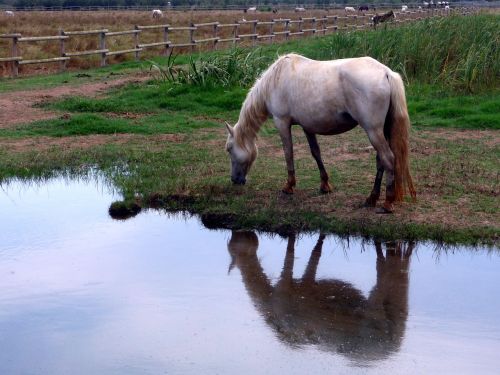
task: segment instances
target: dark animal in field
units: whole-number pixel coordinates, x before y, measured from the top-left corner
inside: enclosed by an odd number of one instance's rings
[[[373,361],[384,359],[398,351],[404,339],[408,310],[409,270],[411,254],[415,244],[392,243],[386,245],[385,253],[381,242],[375,242],[376,260],[375,265],[377,273],[376,282],[369,294],[365,296],[360,290],[350,283],[340,279],[317,277],[317,270],[321,259],[324,235],[320,235],[315,247],[312,251],[303,275],[294,278],[295,244],[295,236],[289,236],[282,271],[276,281],[271,278],[265,273],[257,253],[259,245],[258,238],[254,232],[240,231],[233,231],[227,248],[231,256],[230,272],[233,268],[239,269],[245,287],[256,309],[267,325],[281,342],[294,348],[310,345],[316,345],[328,352],[339,353],[354,361],[362,359],[365,365],[367,360]]]
[[[366,5],[361,5],[360,7],[359,5],[358,11],[362,12],[363,11],[368,11],[369,9],[370,8]]]
[[[278,9],[277,8],[273,8],[272,11],[274,14],[278,13]]]
[[[376,28],[377,24],[386,22],[389,20],[394,19],[396,18],[395,14],[392,10],[382,15],[378,15],[378,14],[373,17],[372,16],[372,20],[374,28]]]

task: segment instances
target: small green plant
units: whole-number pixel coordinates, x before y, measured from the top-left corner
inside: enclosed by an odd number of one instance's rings
[[[247,51],[240,49],[234,49],[215,55],[204,56],[196,58],[190,57],[187,65],[175,65],[176,56],[170,54],[165,66],[151,62],[151,71],[156,80],[161,81],[166,81],[178,84],[184,84],[203,87],[211,87],[220,86],[224,87],[233,86],[241,86],[246,87],[252,84],[255,80],[267,67],[272,61],[274,56],[268,54],[264,54],[261,49]]]

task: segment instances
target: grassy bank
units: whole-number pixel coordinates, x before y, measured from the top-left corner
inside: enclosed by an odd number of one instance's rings
[[[126,205],[136,202],[145,207],[162,207],[170,209],[186,209],[200,214],[208,224],[282,231],[297,230],[320,230],[385,238],[430,239],[455,243],[498,243],[500,215],[498,210],[499,180],[498,170],[500,113],[497,109],[500,93],[488,80],[441,82],[409,74],[407,92],[410,114],[414,126],[411,134],[412,168],[419,195],[418,203],[407,202],[397,207],[395,215],[379,216],[370,209],[358,208],[370,191],[375,172],[375,156],[364,133],[359,129],[334,137],[320,137],[320,143],[335,191],[327,196],[319,193],[319,175],[303,135],[297,128],[294,134],[298,188],[294,196],[281,195],[280,190],[286,175],[281,143],[271,123],[264,125],[258,142],[260,154],[245,186],[233,187],[229,180],[229,161],[224,151],[225,135],[223,120],[235,121],[251,80],[241,74],[242,70],[252,78],[276,56],[276,46],[260,50],[248,63],[252,66],[218,77],[209,69],[205,80],[162,79],[110,90],[105,98],[70,97],[44,105],[63,114],[58,118],[0,130],[0,178],[5,181],[12,177],[45,178],[61,173],[83,174],[96,167],[102,170],[123,196]],[[340,35],[315,40],[306,44],[281,46],[279,51],[292,50],[316,57],[320,46],[338,43]],[[221,63],[225,57],[219,54],[197,62],[197,67]],[[490,60],[483,69],[499,69]],[[381,30],[381,35],[392,35],[393,30]],[[185,73],[191,72],[186,64]]]

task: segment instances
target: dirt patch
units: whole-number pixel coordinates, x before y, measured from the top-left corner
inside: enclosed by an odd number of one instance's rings
[[[456,141],[461,142],[465,141],[466,142],[473,140],[478,141],[484,141],[487,146],[494,147],[500,146],[500,139],[499,132],[495,130],[465,130],[455,129],[451,130],[447,129],[433,129],[428,131],[418,130],[420,135],[426,137],[426,136],[431,138],[431,142],[437,139],[442,139],[454,142]]]
[[[176,134],[168,134],[148,136],[129,134],[116,134],[112,135],[100,135],[78,136],[57,138],[51,137],[36,137],[19,139],[5,138],[0,138],[0,148],[6,151],[13,152],[24,152],[36,150],[38,152],[42,152],[52,148],[58,148],[58,150],[86,149],[107,144],[123,144],[133,142],[143,142],[147,140],[148,143],[155,142],[161,143],[164,142],[174,142],[176,143],[184,141],[184,136]]]
[[[84,84],[76,86],[61,86],[48,89],[10,92],[1,94],[0,99],[0,128],[9,128],[19,124],[54,118],[60,116],[60,113],[35,107],[41,103],[55,100],[64,96],[86,96],[93,97],[101,95],[108,89],[117,87],[136,82],[138,83],[146,80],[151,77],[142,73],[115,79],[108,79],[104,81]]]

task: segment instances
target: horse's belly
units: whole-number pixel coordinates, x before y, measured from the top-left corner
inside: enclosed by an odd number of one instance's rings
[[[325,135],[331,135],[340,134],[348,131],[352,129],[358,125],[358,122],[354,119],[346,112],[341,112],[339,113],[333,114],[327,117],[302,119],[296,122],[302,126],[305,131],[316,134]]]

